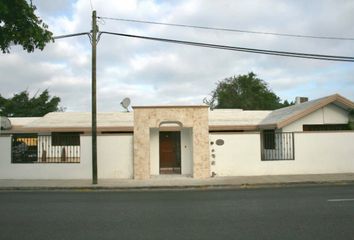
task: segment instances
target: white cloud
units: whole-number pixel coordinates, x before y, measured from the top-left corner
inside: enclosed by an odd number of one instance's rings
[[[102,35],[97,50],[97,72],[98,106],[99,111],[110,111],[119,110],[119,101],[125,97],[131,97],[133,105],[148,104],[199,104],[215,87],[216,82],[230,76],[244,74],[253,71],[262,79],[268,82],[273,91],[283,99],[293,100],[295,96],[301,95],[313,98],[338,92],[349,98],[354,100],[354,72],[353,63],[341,63],[279,57],[217,50],[105,35]],[[99,16],[125,18],[251,30],[326,36],[347,36],[354,31],[354,3],[350,1],[313,1],[222,1],[194,0],[187,1],[119,0],[91,0]],[[87,36],[57,40],[47,46],[43,52],[38,51],[28,54],[19,47],[12,48],[11,54],[3,54],[0,59],[1,84],[0,95],[8,96],[27,88],[32,92],[49,87],[51,94],[61,96],[62,104],[70,111],[89,111],[91,95],[91,46]],[[280,37],[268,35],[257,35],[161,26],[107,20],[99,21],[99,30],[128,33],[246,47],[276,50],[307,52],[338,55],[352,55],[354,41],[336,41]],[[56,35],[90,31],[91,26],[91,12],[90,1],[86,0],[47,1],[37,0],[38,13]]]

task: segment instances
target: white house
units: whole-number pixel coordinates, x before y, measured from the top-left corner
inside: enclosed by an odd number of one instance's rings
[[[210,110],[206,105],[180,106],[135,106],[132,112],[98,113],[98,178],[124,178],[147,179],[152,176],[166,174],[179,174],[199,178],[206,178],[214,176],[239,176],[262,175],[340,173],[354,172],[354,133],[352,129],[354,102],[337,94],[301,103],[273,111],[246,111],[239,109],[218,109]],[[0,136],[0,179],[90,179],[92,171],[91,154],[91,113],[54,112],[38,118],[3,118]]]

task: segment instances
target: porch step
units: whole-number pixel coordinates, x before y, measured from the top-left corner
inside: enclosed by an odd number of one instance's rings
[[[160,168],[160,174],[181,174],[181,168],[179,167],[173,167],[169,168]]]

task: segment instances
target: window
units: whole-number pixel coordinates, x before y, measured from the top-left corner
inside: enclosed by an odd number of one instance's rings
[[[38,141],[37,134],[14,134],[12,137],[12,147],[11,151],[12,155],[12,163],[28,163],[37,162],[38,158],[37,157],[37,149]]]
[[[80,133],[74,132],[53,132],[52,135],[52,146],[79,146],[80,144]]]
[[[275,149],[275,131],[273,130],[264,130],[263,133],[263,143],[264,149]]]
[[[52,133],[52,135],[24,134],[16,134],[12,135],[12,163],[80,163],[80,133],[76,132],[67,132],[63,133]]]
[[[350,130],[349,124],[306,124],[308,125],[303,125],[303,131],[337,131],[346,130]]]
[[[273,130],[264,130],[261,135],[262,148],[261,149],[261,160],[294,160],[294,133],[290,132],[276,132]]]

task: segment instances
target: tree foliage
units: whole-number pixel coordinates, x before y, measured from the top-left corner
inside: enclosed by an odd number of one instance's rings
[[[33,52],[35,48],[43,50],[46,44],[47,43],[52,40],[52,33],[48,31],[48,27],[40,18],[36,16],[34,12],[36,8],[33,4],[28,4],[26,0],[0,0],[0,47],[3,53],[10,53],[10,45],[22,45],[23,49],[29,52]]]
[[[60,102],[60,98],[55,96],[51,97],[48,90],[44,90],[38,97],[37,94],[30,98],[27,90],[21,92],[16,94],[12,97],[7,99],[0,95],[0,116],[13,117],[39,117],[44,115],[50,112],[59,111],[63,111],[63,109],[58,106]]]
[[[291,105],[287,100],[282,103],[280,98],[274,93],[269,89],[267,83],[260,79],[252,72],[242,75],[234,76],[223,80],[218,82],[216,89],[211,92],[211,99],[203,101],[206,103],[212,108],[238,108],[246,110],[272,110]]]

